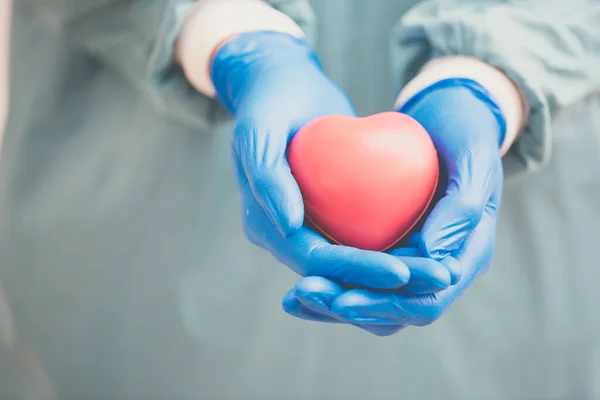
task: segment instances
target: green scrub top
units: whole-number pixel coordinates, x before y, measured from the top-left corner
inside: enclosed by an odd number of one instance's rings
[[[190,89],[170,56],[184,14],[195,1],[15,0],[12,39],[11,109],[0,161],[0,400],[252,400],[455,399],[459,400],[600,399],[600,313],[598,307],[600,216],[600,72],[598,1],[550,2],[484,1],[313,0],[276,0],[270,2],[302,25],[317,48],[328,73],[347,91],[361,115],[390,110],[398,90],[427,59],[450,54],[474,55],[502,69],[521,85],[532,108],[529,124],[505,160],[507,175],[493,265],[439,321],[428,327],[407,329],[392,337],[379,338],[349,326],[323,324],[295,319],[281,311],[281,297],[298,279],[294,273],[248,242],[242,230],[238,195],[229,156],[231,122],[221,107]]]

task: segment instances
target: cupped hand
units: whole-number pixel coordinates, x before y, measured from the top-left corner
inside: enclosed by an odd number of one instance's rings
[[[234,37],[221,46],[214,55],[211,72],[218,98],[232,113],[235,119],[232,152],[238,186],[241,194],[243,224],[246,235],[255,244],[267,250],[283,263],[302,276],[320,276],[338,284],[381,289],[394,289],[404,286],[412,275],[425,278],[423,285],[429,285],[432,292],[449,286],[451,279],[447,269],[441,267],[411,268],[399,257],[386,253],[362,250],[333,244],[304,224],[304,209],[302,196],[285,157],[287,147],[295,133],[307,123],[321,116],[334,114],[355,116],[355,111],[348,98],[324,72],[315,53],[305,41],[285,34],[270,32],[252,32]]]
[[[319,321],[352,324],[377,335],[391,335],[408,326],[424,326],[432,323],[442,316],[478,277],[488,269],[493,255],[496,225],[503,185],[503,173],[499,148],[502,144],[505,123],[501,112],[483,88],[468,79],[453,79],[440,82],[426,89],[410,100],[400,111],[410,115],[422,124],[431,135],[446,171],[447,187],[444,194],[423,223],[420,233],[415,235],[408,246],[392,250],[391,254],[399,257],[412,269],[426,263],[445,267],[452,275],[452,286],[436,292],[429,291],[427,279],[423,279],[424,285],[407,285],[394,291],[378,291],[361,288],[347,288],[322,277],[309,277],[301,280],[284,296],[283,307],[286,312],[299,318]]]

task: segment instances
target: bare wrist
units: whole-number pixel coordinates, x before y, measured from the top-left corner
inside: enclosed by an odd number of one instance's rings
[[[296,37],[304,37],[303,31],[292,19],[259,0],[200,0],[192,10],[187,18],[176,46],[176,58],[182,67],[189,82],[200,92],[210,97],[215,97],[215,89],[210,76],[210,65],[216,51],[226,42],[242,33],[257,31],[273,31],[287,33]]]

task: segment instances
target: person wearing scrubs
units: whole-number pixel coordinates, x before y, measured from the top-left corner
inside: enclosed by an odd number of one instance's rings
[[[330,400],[339,399],[487,399],[600,399],[600,317],[597,290],[600,277],[597,248],[600,231],[600,1],[353,0],[48,0],[3,1],[0,16],[0,83],[6,96],[0,122],[5,123],[0,164],[0,399]],[[303,199],[284,156],[291,137],[306,123],[326,114],[363,116],[392,110],[410,115],[426,128],[437,150],[445,181],[426,220],[410,238],[386,253],[331,244],[304,223]]]

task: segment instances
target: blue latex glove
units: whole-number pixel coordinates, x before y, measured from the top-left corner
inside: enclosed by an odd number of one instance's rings
[[[287,146],[294,134],[305,124],[318,117],[329,114],[355,115],[355,111],[346,96],[324,73],[314,52],[306,42],[281,33],[267,32],[256,32],[241,35],[228,41],[216,52],[212,65],[212,76],[219,100],[235,115],[235,125],[232,150],[238,185],[241,193],[243,222],[246,234],[251,242],[269,251],[280,261],[302,276],[317,275],[341,284],[382,289],[394,289],[407,284],[412,272],[417,278],[416,283],[432,292],[449,286],[451,278],[448,270],[441,265],[429,264],[411,271],[401,258],[381,252],[359,250],[351,247],[332,245],[323,237],[304,225],[303,199],[286,160]]]
[[[288,313],[300,318],[319,321],[349,323],[377,335],[390,335],[408,326],[425,326],[438,319],[490,264],[494,247],[496,221],[500,204],[503,181],[501,158],[499,152],[505,129],[505,121],[498,107],[481,86],[468,79],[452,79],[439,82],[419,93],[400,110],[418,120],[429,132],[446,168],[448,181],[445,194],[435,206],[423,225],[421,232],[413,237],[408,247],[395,250],[391,253],[414,256],[402,258],[409,267],[427,260],[445,265],[452,273],[455,285],[433,294],[412,294],[405,291],[393,293],[360,289],[347,289],[321,277],[311,277],[300,280],[284,297],[283,306]]]

